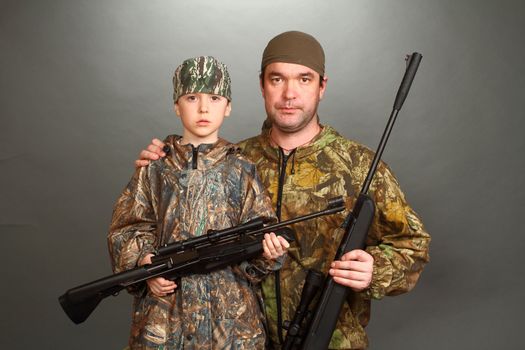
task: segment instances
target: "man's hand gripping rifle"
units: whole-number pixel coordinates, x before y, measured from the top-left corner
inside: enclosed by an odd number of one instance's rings
[[[300,302],[296,310],[293,320],[287,324],[288,332],[283,346],[284,350],[291,349],[316,350],[327,349],[336,325],[337,320],[344,301],[348,299],[350,289],[335,282],[332,277],[325,278],[320,271],[310,270],[307,275]],[[373,201],[367,194],[374,175],[396,118],[406,98],[422,58],[421,54],[415,52],[408,57],[406,70],[396,96],[394,106],[371,165],[358,197],[350,214],[346,218],[342,225],[344,234],[334,260],[340,260],[344,254],[355,249],[364,249],[368,231],[374,216],[375,206]],[[322,286],[322,293],[315,309],[310,313],[309,305]]]
[[[59,299],[61,306],[72,321],[77,324],[84,322],[103,299],[111,295],[116,295],[123,289],[145,281],[150,278],[161,277],[172,280],[192,274],[204,274],[234,264],[257,257],[263,253],[262,240],[265,233],[274,232],[289,241],[294,241],[293,232],[290,228],[286,227],[295,223],[339,212],[345,209],[342,197],[338,197],[329,200],[326,209],[288,220],[273,224],[269,224],[262,219],[258,218],[241,225],[221,230],[209,230],[207,234],[179,242],[170,243],[158,249],[150,264],[112,275],[68,290]]]

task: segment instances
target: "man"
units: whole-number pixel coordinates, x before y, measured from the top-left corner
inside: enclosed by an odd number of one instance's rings
[[[348,209],[352,209],[373,157],[373,152],[358,143],[345,139],[329,126],[320,124],[317,109],[326,89],[328,80],[324,70],[324,51],[316,39],[305,33],[293,31],[283,33],[273,38],[264,50],[261,66],[260,84],[267,116],[261,135],[243,141],[239,144],[246,156],[255,163],[262,181],[270,193],[278,219],[283,220],[324,208],[326,199],[341,195],[345,197]],[[333,261],[342,233],[339,228],[345,216],[341,214],[295,224],[296,240],[288,250],[288,258],[280,271],[264,280],[262,288],[268,324],[273,348],[279,348],[285,333],[282,329],[283,322],[292,318],[300,298],[303,283],[308,269],[313,268],[329,273],[337,282],[355,291],[343,306],[329,348],[334,349],[363,349],[369,345],[364,328],[370,319],[370,300],[406,292],[413,288],[428,258],[429,236],[420,220],[406,202],[395,177],[384,163],[380,163],[369,192],[376,205],[376,212],[368,236],[366,250],[354,250],[343,255],[340,261]],[[136,166],[148,165],[148,160],[163,156],[161,141],[156,140],[142,152]]]

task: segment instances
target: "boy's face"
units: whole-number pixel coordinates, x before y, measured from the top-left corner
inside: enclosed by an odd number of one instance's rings
[[[190,143],[196,146],[202,143],[213,143],[217,141],[220,127],[225,117],[229,116],[231,111],[231,104],[226,98],[222,96],[203,93],[192,93],[181,96],[175,104],[175,112],[181,119],[184,128],[183,143]]]

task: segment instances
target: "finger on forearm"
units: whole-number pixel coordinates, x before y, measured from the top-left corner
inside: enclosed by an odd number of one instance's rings
[[[281,246],[282,246],[286,249],[288,249],[290,246],[289,242],[283,237],[282,236],[278,236],[278,238],[280,242]]]
[[[150,161],[149,160],[145,160],[140,159],[136,160],[135,161],[135,167],[138,168],[148,166]]]
[[[329,271],[330,275],[356,281],[368,281],[370,278],[370,274],[366,272],[355,271],[351,270],[331,269]]]
[[[152,140],[152,144],[155,145],[161,149],[166,145],[160,140],[156,138],[155,138],[153,139]]]
[[[350,288],[356,292],[360,292],[368,287],[368,283],[362,281],[358,281],[350,280],[339,277],[333,277],[334,281],[339,284]]]
[[[165,145],[164,143],[157,139],[153,139],[151,144],[146,148],[146,150],[159,156],[163,157],[166,155],[163,149]]]
[[[157,152],[149,150],[142,150],[140,154],[140,159],[147,160],[156,160],[160,158],[160,156]]]
[[[274,253],[274,257],[277,258],[277,257],[282,255],[283,253],[283,248],[280,241],[276,235],[273,232],[269,234],[269,245],[271,246],[270,250]]]
[[[349,270],[364,272],[371,272],[373,268],[373,265],[366,263],[365,263],[358,261],[335,261],[331,263],[331,268]]]
[[[162,292],[167,293],[173,293],[177,286],[174,282],[171,283],[167,285],[164,285],[161,289]]]
[[[373,261],[373,257],[367,252],[363,250],[360,249],[356,249],[346,253],[341,257],[341,261],[349,261],[353,260],[365,262]]]
[[[262,243],[263,251],[263,255],[265,259],[271,260],[271,254],[267,245],[266,240],[263,240]]]
[[[165,279],[162,277],[156,277],[158,278],[154,278],[147,280],[148,287],[151,293],[152,293],[157,296],[164,296],[168,294],[173,293],[177,287],[176,283],[172,281]]]
[[[151,144],[149,145],[148,145],[145,151],[146,151],[157,156],[162,156],[163,151],[161,150],[163,149],[155,145]]]
[[[281,246],[279,241],[274,233],[266,233],[264,237],[263,243],[263,247],[267,247],[267,258],[274,260],[278,258],[280,256],[284,254],[284,253]]]

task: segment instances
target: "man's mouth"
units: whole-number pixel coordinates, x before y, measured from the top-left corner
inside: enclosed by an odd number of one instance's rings
[[[279,106],[278,109],[283,112],[286,113],[292,113],[298,110],[299,108],[295,106]]]

